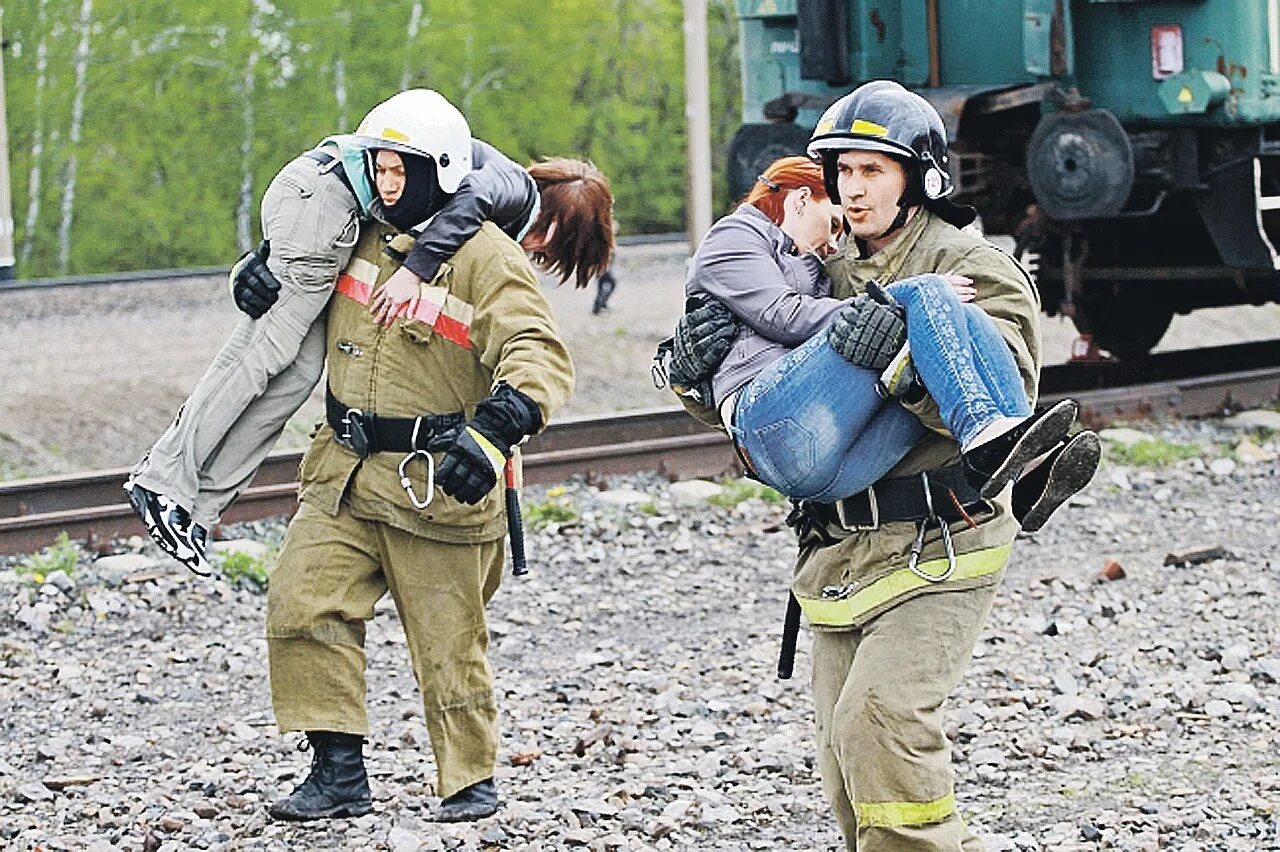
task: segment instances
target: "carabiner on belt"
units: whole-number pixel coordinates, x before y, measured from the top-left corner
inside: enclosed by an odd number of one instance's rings
[[[953,575],[956,565],[949,525],[937,516],[933,504],[927,472],[921,472],[927,511],[927,516],[920,521],[918,531],[911,548],[908,566],[911,572],[931,583],[943,582]],[[936,575],[923,571],[918,567],[926,533],[930,523],[936,524],[940,531],[947,562],[946,571]]]
[[[418,448],[417,441],[422,421],[422,417],[416,417],[411,440],[412,449],[399,463],[398,470],[401,486],[405,491],[412,505],[419,510],[427,508],[430,504],[434,495],[434,460],[428,451]],[[427,469],[426,486],[426,498],[422,499],[417,496],[407,472],[408,466],[413,459],[419,456],[425,459]]]

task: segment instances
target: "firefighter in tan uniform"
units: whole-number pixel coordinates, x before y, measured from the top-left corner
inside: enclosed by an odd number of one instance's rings
[[[789,519],[798,533],[800,548],[787,627],[794,628],[802,611],[814,630],[812,673],[820,776],[848,849],[869,852],[981,849],[957,812],[949,741],[944,733],[942,708],[963,674],[988,614],[1020,524],[1036,529],[1070,492],[1084,484],[1098,464],[1098,438],[1088,431],[1061,441],[1042,463],[993,500],[983,500],[963,473],[958,444],[943,424],[934,401],[897,358],[880,383],[931,431],[874,487],[834,503],[799,503]],[[968,277],[976,290],[975,303],[991,317],[1014,357],[1029,401],[1035,402],[1040,364],[1038,295],[1026,272],[1007,255],[961,228],[973,221],[973,211],[950,202],[945,127],[929,103],[891,81],[868,83],[831,106],[815,128],[808,154],[823,161],[829,198],[841,205],[852,239],[826,263],[834,298],[850,298],[867,291],[868,282],[887,284],[930,272]],[[713,372],[735,334],[733,314],[713,302],[686,315],[677,328],[670,376],[688,411],[706,423],[718,425],[717,413],[693,403],[687,391]],[[789,676],[788,650],[779,674]]]
[[[297,820],[362,815],[372,809],[361,746],[367,733],[364,633],[377,601],[390,591],[405,630],[437,767],[436,791],[443,799],[436,818],[447,821],[479,819],[497,810],[493,776],[499,739],[488,650],[485,606],[497,589],[504,563],[506,518],[501,487],[503,469],[523,439],[539,431],[572,390],[574,368],[521,246],[489,222],[423,288],[410,313],[387,328],[376,323],[367,306],[373,292],[399,268],[413,237],[377,223],[364,227],[327,313],[327,415],[301,465],[300,511],[292,520],[268,595],[267,631],[273,708],[281,731],[305,731],[312,750],[311,772],[290,796],[271,805],[272,817]],[[421,222],[435,211],[412,150],[416,118],[409,114],[382,132],[401,143],[377,154],[376,186],[386,204],[423,204]]]
[[[796,517],[801,549],[792,591],[814,630],[812,674],[821,778],[849,850],[972,850],[982,848],[956,811],[950,744],[943,730],[943,704],[962,676],[987,617],[1018,528],[1007,491],[994,501],[980,501],[956,474],[959,447],[942,424],[932,398],[924,395],[903,403],[934,430],[873,488],[833,505],[802,506]],[[855,238],[826,264],[836,298],[864,292],[868,281],[890,282],[925,273],[953,273],[973,279],[977,304],[991,316],[1014,355],[1029,398],[1034,402],[1040,366],[1038,295],[1023,268],[978,237],[960,230],[974,215],[944,198],[950,191],[944,125],[929,103],[895,84],[881,81],[865,85],[832,106],[816,127],[808,153],[822,159]]]

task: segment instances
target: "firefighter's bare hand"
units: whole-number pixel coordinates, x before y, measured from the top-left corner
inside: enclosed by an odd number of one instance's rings
[[[942,276],[953,289],[961,302],[972,302],[976,297],[976,290],[973,280],[965,276],[954,273],[947,273]]]
[[[412,316],[417,309],[421,294],[421,278],[402,266],[375,293],[370,302],[369,309],[378,324],[389,327],[399,316]]]

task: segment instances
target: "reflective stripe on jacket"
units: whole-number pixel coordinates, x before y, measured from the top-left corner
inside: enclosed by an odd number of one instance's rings
[[[497,382],[504,381],[533,399],[540,407],[544,423],[568,399],[573,383],[573,366],[534,273],[521,248],[489,221],[442,268],[412,317],[397,319],[389,329],[375,323],[366,305],[370,296],[400,265],[383,249],[389,245],[402,257],[410,239],[385,226],[366,225],[347,269],[341,275],[327,314],[328,383],[334,395],[346,405],[379,415],[402,416],[464,412],[469,418]],[[463,505],[436,490],[429,506],[419,511],[410,504],[397,469],[404,453],[376,452],[362,462],[351,450],[335,441],[331,427],[322,425],[302,461],[300,499],[335,516],[344,495],[356,518],[380,521],[423,537],[445,542],[474,543],[498,539],[506,532],[502,487],[497,487],[476,506]],[[425,465],[415,460],[407,471],[420,494]]]
[[[973,515],[974,526],[964,522],[951,525],[952,544],[958,559],[955,573],[944,582],[932,583],[914,574],[907,568],[917,525],[909,522],[886,523],[877,530],[849,532],[828,527],[828,532],[839,540],[828,547],[803,542],[792,590],[817,629],[846,629],[858,627],[902,600],[926,593],[976,587],[998,582],[1019,526],[1010,511],[1008,491],[989,503],[989,509]],[[894,241],[869,258],[860,258],[852,241],[826,263],[834,297],[847,299],[864,291],[869,279],[886,284],[924,273],[956,273],[973,279],[977,292],[975,303],[990,315],[1014,355],[1030,401],[1035,401],[1040,368],[1039,297],[1030,278],[1018,263],[979,236],[961,231],[923,210],[912,219]],[[921,403],[906,406],[933,430],[886,475],[901,478],[942,467],[958,458],[959,446],[943,426],[933,399],[926,397]],[[920,568],[935,575],[946,565],[940,533],[934,528],[925,538]]]

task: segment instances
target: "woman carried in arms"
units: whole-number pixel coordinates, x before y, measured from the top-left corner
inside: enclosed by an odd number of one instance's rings
[[[973,212],[944,199],[950,182],[934,163],[945,163],[945,143],[922,111],[896,93],[888,99],[884,124],[829,135],[839,141],[828,168],[800,156],[778,160],[765,171],[739,208],[713,226],[696,253],[685,289],[693,307],[678,332],[671,367],[672,386],[697,396],[727,430],[748,469],[763,482],[795,499],[827,504],[862,492],[885,476],[927,433],[921,417],[958,440],[967,492],[992,499],[1014,481],[1013,510],[1024,530],[1037,530],[1066,499],[1089,482],[1100,460],[1099,441],[1091,431],[1071,434],[1078,406],[1068,399],[1033,415],[1031,401],[1039,376],[1021,375],[1011,348],[1039,335],[1012,328],[1002,335],[1002,319],[986,311],[1000,306],[998,287],[966,276],[963,264],[945,274],[916,275],[895,281],[899,257],[912,249],[910,221],[925,209],[959,227],[972,221]],[[821,258],[836,253],[829,265],[853,257],[883,257],[880,280],[865,280],[864,291],[848,301],[834,298]],[[835,240],[847,224],[852,240],[838,254]],[[1031,280],[1010,260],[1027,292],[1036,300]],[[809,153],[824,154],[822,124]],[[863,93],[875,98],[877,87],[869,84]]]
[[[564,281],[573,276],[579,288],[608,267],[613,247],[612,198],[606,178],[588,162],[554,158],[524,169],[472,135],[464,117],[435,91],[418,89],[401,92],[370,111],[354,134],[329,137],[285,166],[266,189],[261,208],[264,243],[233,266],[230,283],[237,306],[246,314],[182,407],[170,427],[138,464],[124,487],[134,508],[161,549],[194,571],[202,572],[208,531],[251,479],[289,420],[307,399],[323,371],[325,354],[325,308],[350,260],[362,223],[376,218],[403,232],[383,250],[404,265],[369,300],[369,309],[385,327],[419,320],[446,334],[451,318],[447,288],[432,286],[443,264],[489,220],[519,242],[536,264]]]

